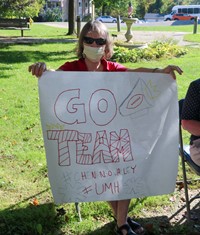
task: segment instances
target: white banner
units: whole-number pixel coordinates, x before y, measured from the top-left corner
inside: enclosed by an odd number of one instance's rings
[[[178,128],[179,124],[177,90],[176,82],[169,75],[152,73],[118,72],[46,72],[39,80],[40,112],[47,160],[49,178],[55,203],[117,200],[134,198],[146,196],[167,194],[174,191],[178,165]]]

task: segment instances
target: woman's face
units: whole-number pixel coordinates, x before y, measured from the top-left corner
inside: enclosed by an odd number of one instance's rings
[[[99,63],[102,58],[103,58],[105,54],[106,42],[106,38],[103,34],[99,34],[99,33],[93,31],[89,31],[83,38],[83,51],[84,57],[88,59],[88,60],[92,62]]]

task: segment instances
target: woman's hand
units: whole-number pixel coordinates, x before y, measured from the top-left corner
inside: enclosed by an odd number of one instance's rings
[[[163,73],[170,74],[173,78],[175,81],[176,77],[175,72],[177,72],[181,75],[183,72],[181,68],[177,66],[172,65],[168,65],[168,66],[162,69],[160,69],[159,68],[158,73],[159,71]]]
[[[45,63],[41,62],[37,62],[37,63],[30,65],[28,69],[29,72],[32,72],[32,75],[34,75],[38,77],[42,76],[43,72],[45,72],[47,70],[46,65]]]

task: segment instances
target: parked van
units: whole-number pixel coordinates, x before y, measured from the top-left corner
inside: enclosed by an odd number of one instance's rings
[[[172,16],[176,13],[172,11],[170,14],[164,16],[164,21],[171,21],[172,20]]]
[[[200,17],[200,5],[177,5],[172,8],[172,12],[169,14],[164,16],[164,20],[166,21],[168,20],[172,20],[172,16],[175,14],[180,13],[189,14],[191,16],[196,17],[194,16]]]

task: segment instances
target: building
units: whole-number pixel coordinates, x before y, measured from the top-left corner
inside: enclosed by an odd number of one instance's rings
[[[92,0],[74,0],[75,4],[75,16],[80,16],[81,19],[89,15],[93,15],[94,13],[94,6],[93,8]],[[68,21],[68,4],[70,0],[46,0],[45,8],[51,8],[60,7],[62,12],[62,20],[64,21]]]

